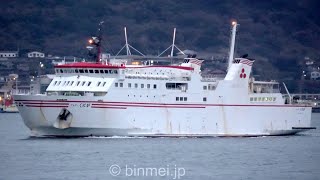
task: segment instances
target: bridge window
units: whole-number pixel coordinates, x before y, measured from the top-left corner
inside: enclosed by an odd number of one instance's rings
[[[87,86],[90,86],[91,85],[91,81],[89,81]]]
[[[157,85],[155,83],[153,86],[153,89],[156,89],[157,87]]]
[[[150,84],[147,84],[147,88],[150,89]]]
[[[167,89],[178,90],[182,90],[182,89],[186,90],[187,88],[187,83],[166,83],[166,87]]]
[[[135,84],[135,88],[138,88],[138,84],[136,82]]]
[[[118,83],[115,83],[115,87],[118,87]]]
[[[79,80],[77,83],[77,86],[79,86],[80,82]]]
[[[88,70],[86,69],[83,71],[86,73],[88,73]]]
[[[141,84],[141,88],[144,88],[144,84]]]
[[[106,84],[106,82],[103,82],[103,88]]]
[[[207,90],[207,86],[203,86],[203,90]]]
[[[98,82],[97,85],[99,87],[101,83],[102,82]]]
[[[72,81],[70,86],[72,86],[74,82],[75,81]]]
[[[94,72],[91,68],[89,71],[89,73],[93,73]]]
[[[104,70],[100,70],[100,73],[103,74],[104,72]]]
[[[131,83],[128,83],[128,88],[131,88]]]
[[[95,73],[99,73],[99,70],[95,69]]]
[[[205,97],[203,97],[203,102],[206,102],[207,100],[207,98]]]
[[[108,70],[104,70],[104,73],[107,74],[108,74]]]
[[[121,86],[119,87],[123,87],[123,83],[118,84]]]

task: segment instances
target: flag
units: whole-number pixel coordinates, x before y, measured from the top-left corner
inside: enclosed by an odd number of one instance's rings
[[[204,60],[192,59],[191,60],[190,58],[189,63],[195,64],[201,66],[201,65]]]
[[[252,66],[254,61],[253,61],[246,59],[240,59],[240,62],[239,63],[245,64],[249,66]]]

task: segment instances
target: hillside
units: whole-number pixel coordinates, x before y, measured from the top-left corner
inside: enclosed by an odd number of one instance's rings
[[[236,19],[240,25],[238,34],[237,55],[247,54],[257,60],[254,72],[268,79],[275,79],[291,77],[300,78],[298,63],[306,56],[318,59],[320,52],[320,23],[318,19],[317,7],[320,7],[320,2],[316,0],[301,1],[297,0],[289,1],[284,0],[256,1],[245,0],[241,1],[212,1],[202,0],[180,1],[164,0],[160,1],[148,0],[127,1],[109,0],[97,0],[93,1],[85,0],[67,0],[63,1],[43,0],[21,1],[6,1],[1,3],[0,20],[2,26],[0,30],[0,50],[14,50],[18,48],[26,50],[42,50],[49,54],[86,56],[85,46],[88,37],[95,34],[98,24],[101,20],[105,21],[104,28],[104,50],[114,54],[124,45],[123,29],[125,25],[128,31],[130,44],[146,54],[157,54],[170,45],[173,28],[177,26],[177,45],[182,49],[193,49],[205,55],[222,57],[227,55],[228,51],[231,20]]]

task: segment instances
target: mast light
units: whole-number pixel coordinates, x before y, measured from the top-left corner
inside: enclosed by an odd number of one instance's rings
[[[100,41],[101,40],[97,37],[93,37],[88,40],[89,44],[98,45],[99,45]]]

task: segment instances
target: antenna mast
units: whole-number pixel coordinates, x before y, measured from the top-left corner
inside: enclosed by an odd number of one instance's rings
[[[96,46],[97,46],[97,58],[96,62],[99,63],[101,60],[101,48],[102,34],[102,25],[104,22],[105,21],[101,21],[99,24],[98,35],[98,42]]]
[[[176,28],[174,28],[173,39],[172,45],[171,45],[157,56],[159,57],[164,53],[171,48],[171,52],[170,55],[172,58],[174,49],[175,47],[180,53],[184,54],[184,52],[179,49],[175,44],[176,32]]]
[[[94,45],[96,47],[97,51],[95,54],[94,58],[96,58],[96,62],[99,63],[100,63],[101,59],[101,49],[102,33],[102,25],[104,22],[105,21],[101,21],[99,24],[98,32],[97,33],[97,37],[94,36],[89,39],[88,41],[90,45]],[[93,53],[90,51],[94,48],[91,46],[87,46],[88,51],[89,49],[89,54]]]
[[[170,56],[173,57],[173,53],[175,45],[175,40],[176,32],[176,28],[174,28],[173,37],[172,47]]]
[[[126,52],[127,56],[132,55],[130,49],[131,48],[135,51],[139,53],[140,55],[145,56],[145,55],[133,47],[128,43],[127,34],[126,27],[124,27],[125,39],[125,44],[116,55],[117,57],[123,49],[126,48]]]
[[[128,42],[127,35],[126,27],[124,27],[125,39],[126,45],[125,43],[127,55],[131,55],[131,54]]]

